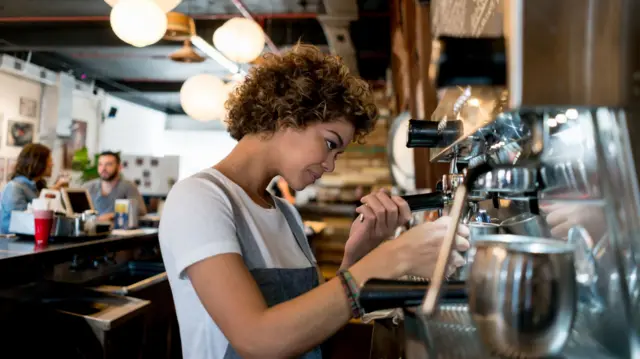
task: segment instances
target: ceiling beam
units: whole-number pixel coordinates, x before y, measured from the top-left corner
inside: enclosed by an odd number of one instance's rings
[[[158,81],[142,79],[114,79],[114,81],[130,89],[140,92],[179,92],[184,81]],[[123,91],[121,90],[115,89],[112,91]]]
[[[107,17],[94,18],[48,18],[16,19],[10,20],[0,17],[0,53],[5,52],[24,55],[33,51],[32,61],[55,71],[71,71],[85,75],[96,81],[96,85],[118,97],[171,114],[183,114],[182,110],[175,100],[166,100],[166,95],[179,93],[183,81],[165,81],[155,82],[139,78],[127,78],[107,76],[103,69],[99,71],[92,68],[91,62],[95,57],[103,60],[113,57],[117,59],[130,56],[137,58],[165,56],[163,47],[179,47],[181,43],[162,41],[141,51],[126,44],[116,37],[111,28]],[[355,54],[362,75],[367,78],[379,78],[385,71],[388,61],[388,24],[380,26],[380,18],[388,17],[390,13],[359,13],[359,20],[350,24],[354,45],[358,49]],[[295,44],[298,40],[327,48],[327,39],[316,14],[302,13],[304,14],[279,14],[257,15],[256,19],[278,47],[286,47]],[[195,15],[198,35],[210,42],[215,30],[233,15]]]
[[[0,24],[17,23],[28,23],[32,25],[35,23],[45,23],[62,22],[66,23],[75,22],[109,22],[109,15],[101,16],[39,16],[17,17],[0,17]],[[280,13],[258,14],[252,14],[252,16],[257,22],[274,20],[289,19],[316,19],[320,14],[313,12],[305,12],[303,13]],[[195,14],[190,16],[195,20],[227,20],[236,17],[242,17],[242,14]],[[386,18],[390,16],[390,12],[377,12],[359,12],[359,18]]]
[[[106,90],[110,94],[114,96],[133,103],[153,109],[158,111],[163,112],[169,115],[185,115],[185,113],[181,107],[182,106],[166,106],[150,100],[146,97],[139,94],[126,92],[120,92],[108,91],[108,86],[101,83],[97,83],[97,85]]]
[[[323,0],[326,13],[319,18],[332,53],[341,57],[343,61],[353,74],[359,75],[359,69],[356,54],[356,49],[352,40],[350,28],[351,23],[358,20],[358,5],[356,0]]]
[[[101,47],[128,46],[114,34],[108,21],[85,21],[83,22],[45,22],[28,24],[22,23],[0,23],[0,50],[3,41],[18,46],[23,50],[35,49],[43,47],[50,48],[79,47]],[[273,19],[265,25],[265,31],[272,39],[277,46],[289,45],[300,40],[306,43],[321,45],[327,44],[327,40],[323,33],[322,28],[315,18],[304,18],[300,19]],[[226,20],[196,20],[197,33],[206,40],[211,41],[214,31],[223,24]],[[163,41],[156,43],[160,45],[176,44],[175,42]]]

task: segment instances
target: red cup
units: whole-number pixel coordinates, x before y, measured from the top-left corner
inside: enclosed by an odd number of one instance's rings
[[[50,234],[54,223],[53,218],[54,218],[52,210],[33,210],[35,222],[34,228],[35,228],[34,232],[35,244],[38,246],[47,245]]]

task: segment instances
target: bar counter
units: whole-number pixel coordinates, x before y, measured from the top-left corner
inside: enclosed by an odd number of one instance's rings
[[[149,243],[157,242],[157,236],[158,230],[155,228],[146,228],[121,234],[111,234],[99,239],[76,241],[67,241],[59,243],[50,243],[46,246],[42,248],[37,248],[34,244],[32,239],[27,239],[18,237],[12,238],[0,238],[0,261],[27,257],[31,257],[39,259],[49,258],[55,256],[64,256],[70,254],[81,254],[84,252],[99,249],[117,250],[129,248],[133,246]]]
[[[112,233],[101,238],[50,243],[41,249],[35,246],[32,238],[0,238],[0,320],[17,324],[0,329],[0,341],[4,354],[11,353],[10,357],[36,357],[52,353],[72,353],[69,358],[84,357],[108,359],[179,357],[180,350],[178,328],[171,294],[159,249],[157,228]],[[29,345],[34,328],[43,328],[46,343],[41,347]]]

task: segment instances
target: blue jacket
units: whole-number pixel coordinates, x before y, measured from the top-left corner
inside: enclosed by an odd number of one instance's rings
[[[39,196],[35,182],[23,176],[18,176],[9,182],[8,181],[2,192],[0,200],[0,233],[8,234],[11,215],[12,210],[23,211],[27,209],[28,205],[31,201]]]

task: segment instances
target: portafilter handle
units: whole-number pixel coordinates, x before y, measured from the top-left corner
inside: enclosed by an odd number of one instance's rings
[[[408,204],[411,211],[414,212],[420,211],[431,210],[443,209],[450,200],[447,194],[440,192],[435,192],[431,193],[419,194],[413,195],[409,195],[401,196]]]
[[[359,303],[366,313],[387,309],[415,307],[420,305],[424,296],[425,291],[429,288],[429,281],[421,282],[402,280],[390,280],[373,278],[365,282],[360,291],[359,298]],[[465,286],[465,282],[461,281],[448,282],[447,289],[443,297],[446,300],[456,300],[463,301],[467,300],[467,295]]]

